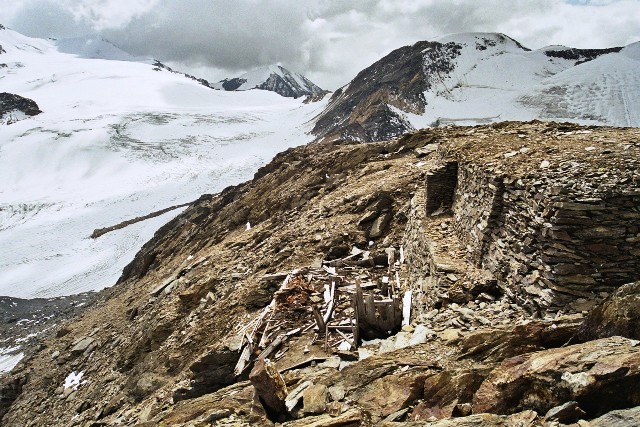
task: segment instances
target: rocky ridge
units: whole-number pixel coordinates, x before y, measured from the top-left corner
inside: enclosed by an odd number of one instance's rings
[[[434,41],[422,41],[395,50],[362,71],[348,84],[334,92],[326,108],[316,121],[313,132],[319,140],[346,140],[363,142],[385,140],[419,128],[451,124],[481,124],[509,120],[529,120],[533,118],[624,126],[637,126],[639,118],[635,106],[622,95],[618,96],[611,93],[631,93],[638,89],[638,79],[632,75],[638,64],[630,65],[629,59],[638,60],[637,45],[604,49],[578,49],[561,46],[552,46],[532,51],[506,35],[498,33],[463,33],[443,37]],[[589,86],[589,97],[584,97],[583,88]],[[620,109],[620,114],[610,112]]]
[[[637,129],[587,128],[569,124],[531,122],[468,128],[442,128],[418,132],[390,141],[368,144],[315,144],[285,151],[257,173],[252,181],[202,198],[156,233],[125,270],[119,282],[77,318],[60,325],[58,336],[47,341],[0,383],[2,425],[271,425],[277,421],[289,426],[404,425],[613,425],[611,420],[637,420],[640,351],[633,308],[638,302],[636,256],[640,233],[637,228],[640,136]],[[359,291],[381,310],[410,296],[411,321],[392,324],[392,331],[353,328]],[[583,275],[579,284],[565,278],[576,274],[557,270],[560,264],[578,265]],[[379,312],[371,322],[388,319]],[[606,257],[615,246],[618,257]]]
[[[296,98],[303,96],[307,96],[311,98],[321,97],[329,93],[322,89],[301,74],[294,73],[279,65],[274,65],[260,68],[253,70],[235,78],[225,79],[212,85],[216,89],[231,91],[257,89],[272,91],[282,96]]]

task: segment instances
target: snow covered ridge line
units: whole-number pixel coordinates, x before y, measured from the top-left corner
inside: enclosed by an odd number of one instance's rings
[[[499,121],[526,121],[536,119],[628,127],[640,127],[640,104],[631,101],[640,97],[640,76],[636,71],[640,65],[640,42],[621,47],[602,49],[578,49],[562,46],[550,46],[536,50],[528,49],[512,38],[500,33],[465,33],[445,36],[433,41],[423,41],[397,49],[359,73],[350,83],[334,93],[325,110],[318,118],[312,132],[321,140],[375,141],[389,139],[417,129],[452,123],[474,125]]]
[[[212,85],[213,88],[229,91],[241,91],[255,89],[269,90],[277,93],[285,97],[290,97],[297,98],[301,96],[324,94],[328,93],[305,77],[298,73],[294,73],[279,65],[272,65],[253,70],[238,77],[229,79],[225,79]]]

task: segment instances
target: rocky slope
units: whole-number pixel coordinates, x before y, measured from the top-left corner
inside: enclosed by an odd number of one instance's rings
[[[59,325],[57,333],[1,381],[0,387],[2,426],[77,425],[255,425],[322,426],[353,425],[522,426],[552,423],[604,426],[623,420],[636,423],[640,396],[640,347],[637,340],[638,260],[640,233],[638,228],[640,136],[638,129],[593,128],[535,122],[426,130],[391,141],[367,144],[315,144],[287,150],[257,172],[252,181],[203,197],[158,231],[123,272],[120,281],[79,317]],[[583,272],[580,284],[557,266],[576,263]],[[410,319],[393,311],[402,298],[412,301]],[[475,200],[468,196],[477,186],[483,189]],[[616,248],[617,260],[603,256]],[[601,280],[615,273],[619,281]],[[374,327],[389,321],[389,329]],[[370,302],[377,310],[367,315]],[[325,329],[313,329],[325,321]]]
[[[10,124],[29,116],[34,116],[42,113],[35,101],[12,93],[2,92],[0,95],[0,123],[5,124]]]
[[[235,78],[225,79],[212,85],[213,88],[229,91],[240,91],[254,89],[266,90],[275,92],[285,97],[297,98],[303,96],[308,96],[315,97],[329,93],[316,85],[304,76],[298,73],[294,73],[279,65],[274,65],[256,69]]]
[[[397,49],[362,71],[348,84],[334,93],[327,107],[317,120],[313,132],[320,139],[346,139],[354,141],[371,141],[384,140],[419,128],[449,124],[479,124],[510,120],[530,120],[535,118],[621,126],[640,126],[640,113],[637,104],[632,101],[640,89],[640,82],[634,70],[638,67],[640,44],[604,49],[578,49],[554,46],[532,51],[506,35],[494,33],[466,33],[452,35],[433,41],[424,41]]]

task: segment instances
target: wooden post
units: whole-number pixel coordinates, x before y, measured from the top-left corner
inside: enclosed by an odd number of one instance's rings
[[[322,316],[318,308],[314,305],[312,308],[313,315],[315,319],[320,333],[322,333],[325,331],[326,325]]]
[[[352,295],[352,305],[354,312],[354,317],[352,325],[352,331],[356,348],[356,350],[359,344],[359,313],[358,304],[356,299],[357,297],[356,295]],[[355,286],[358,287],[358,285]]]

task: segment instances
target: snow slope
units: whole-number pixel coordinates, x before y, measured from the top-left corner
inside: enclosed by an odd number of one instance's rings
[[[100,289],[114,284],[122,269],[161,225],[181,211],[176,210],[104,235],[96,239],[88,238],[94,229],[108,226],[164,208],[194,200],[204,193],[213,193],[252,177],[254,172],[277,152],[309,141],[306,122],[324,106],[320,103],[307,104],[266,91],[228,92],[211,90],[185,77],[166,71],[154,71],[150,64],[87,58],[60,52],[53,42],[25,37],[8,29],[0,30],[0,43],[7,52],[0,55],[0,84],[3,90],[35,100],[44,113],[0,128],[0,294],[21,297],[47,297]]]
[[[76,55],[82,58],[97,59],[103,59],[125,61],[145,61],[150,62],[150,59],[136,57],[122,50],[107,40],[101,37],[94,37],[89,36],[85,37],[68,38],[55,40],[54,43],[60,53],[68,53]]]
[[[441,43],[454,43],[462,46],[460,54],[453,60],[454,70],[443,78],[435,76],[432,81],[433,87],[424,93],[426,104],[424,114],[404,114],[415,128],[426,127],[435,124],[478,124],[509,120],[530,120],[536,118],[571,121],[587,124],[596,124],[620,126],[640,126],[640,72],[640,59],[637,54],[638,48],[632,44],[619,52],[603,54],[589,61],[562,58],[562,52],[573,49],[561,46],[553,46],[533,51],[528,50],[515,41],[501,34],[491,33],[466,33],[447,36],[437,40]]]

